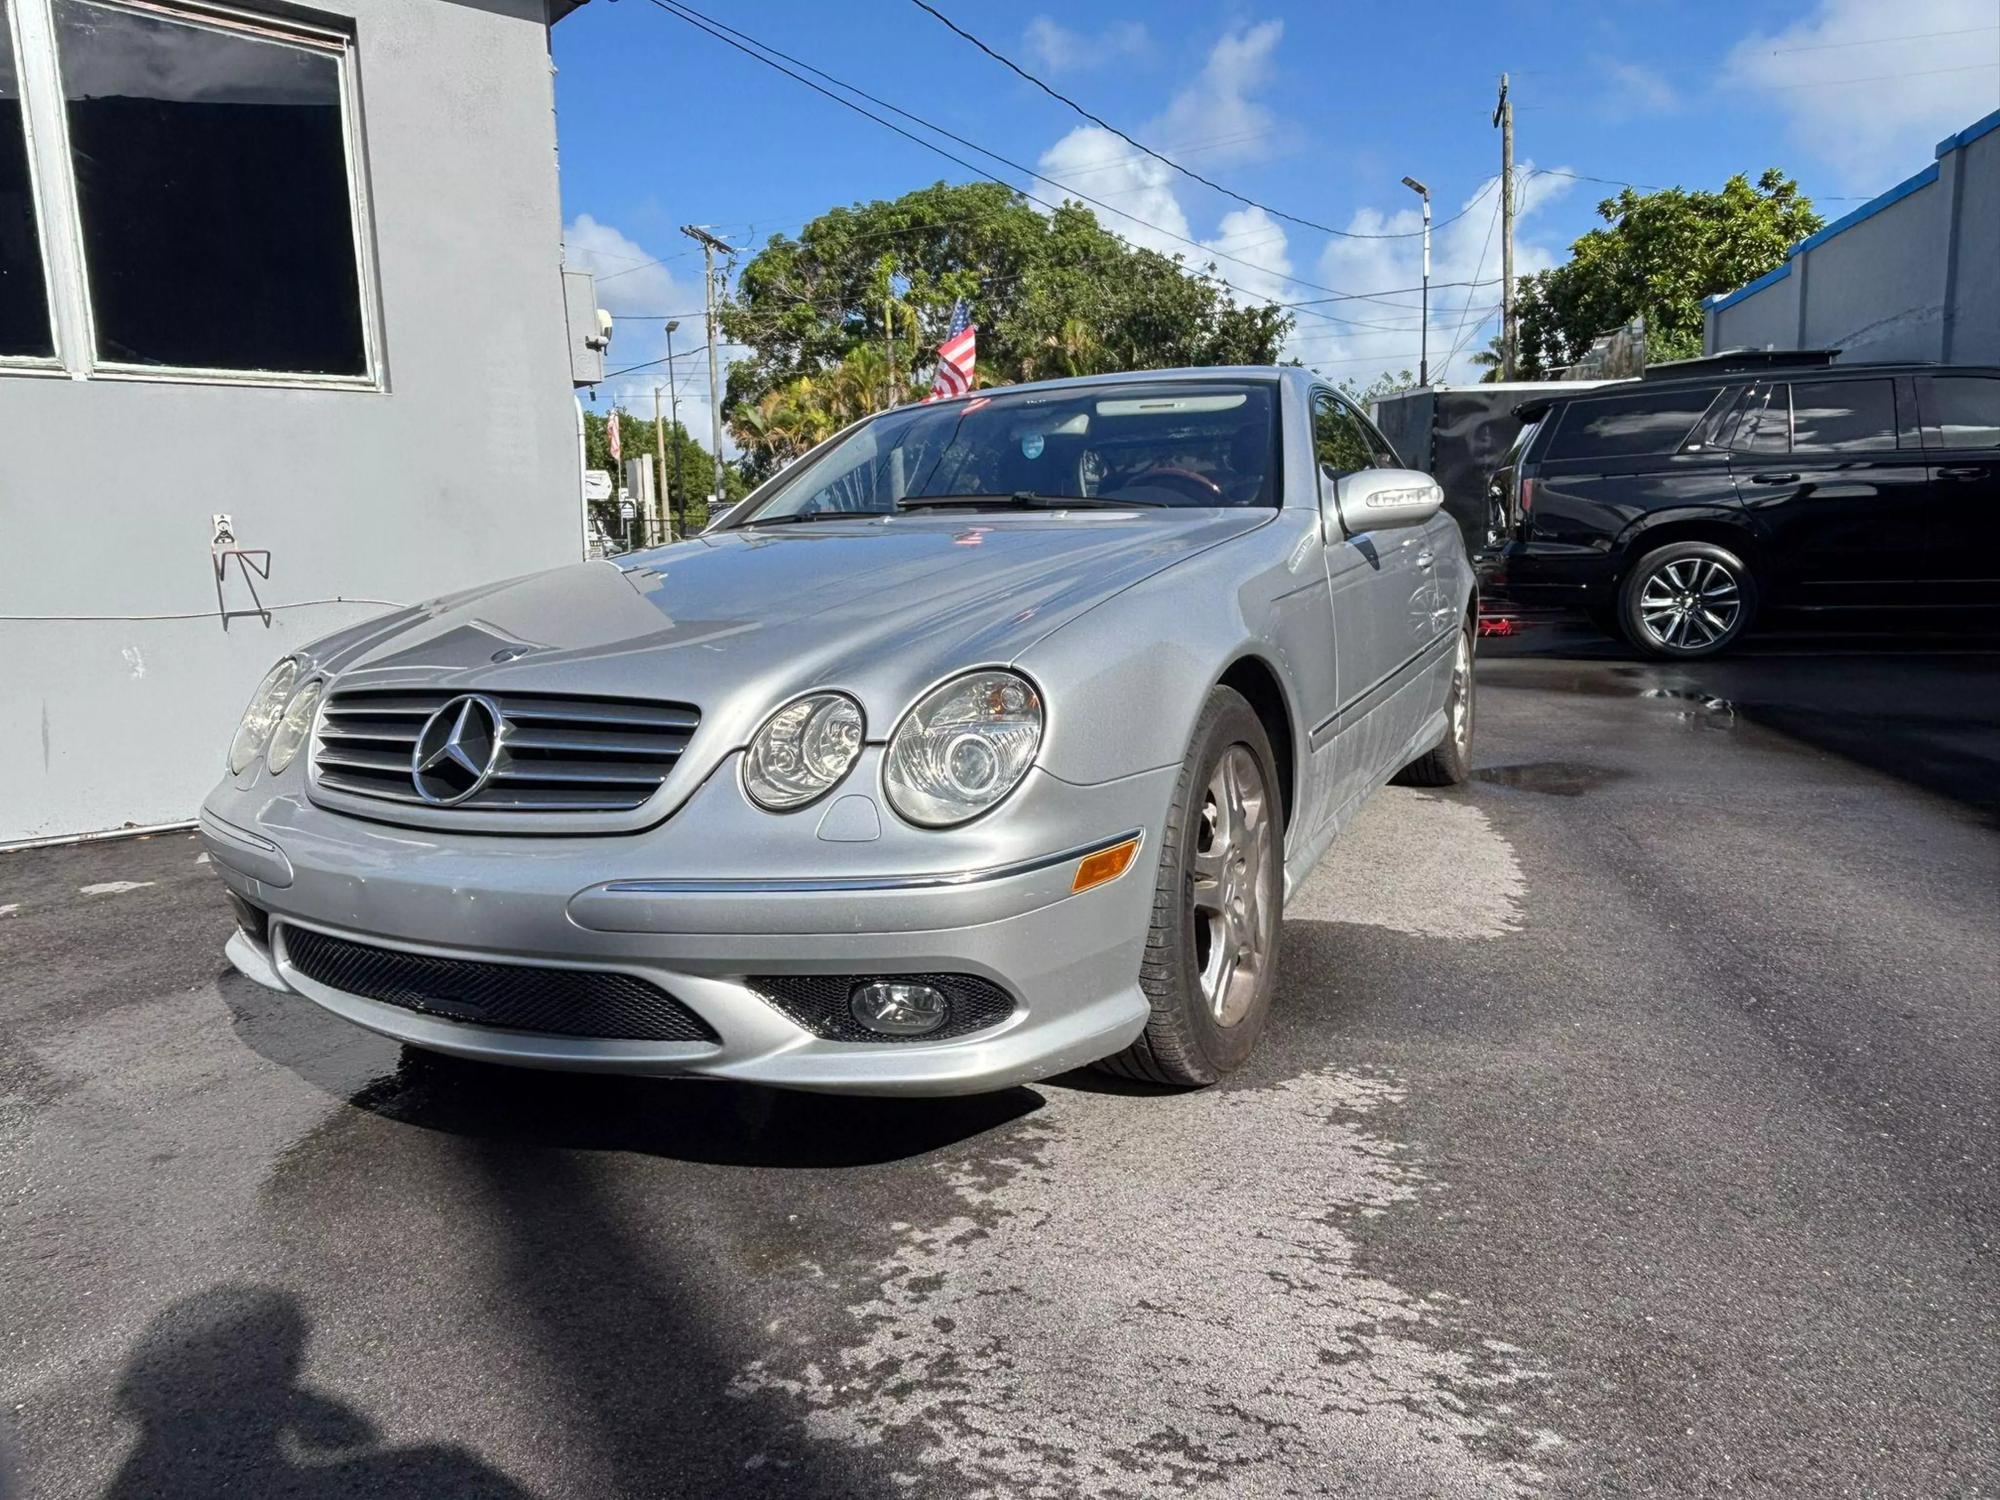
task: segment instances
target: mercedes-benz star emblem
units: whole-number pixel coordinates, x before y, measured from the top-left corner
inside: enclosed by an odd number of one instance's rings
[[[490,698],[469,693],[450,700],[426,720],[412,753],[412,778],[417,794],[434,806],[451,806],[468,800],[487,784],[498,764],[501,738],[499,709]]]

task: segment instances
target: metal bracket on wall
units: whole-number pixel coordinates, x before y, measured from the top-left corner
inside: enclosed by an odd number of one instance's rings
[[[219,618],[226,633],[231,618],[258,617],[267,629],[271,625],[272,611],[262,604],[256,585],[257,578],[269,581],[272,555],[268,549],[248,549],[232,546],[212,546],[212,558]],[[232,610],[228,607],[223,586],[231,558],[236,560],[239,574],[252,600],[253,608]]]

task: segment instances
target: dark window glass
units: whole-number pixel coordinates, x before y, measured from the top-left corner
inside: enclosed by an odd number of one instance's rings
[[[1400,468],[1404,466],[1394,447],[1384,435],[1378,426],[1364,415],[1360,419],[1374,458],[1374,466],[1382,468]]]
[[[1943,448],[1989,449],[2000,448],[2000,378],[1941,376],[1932,378],[1924,395],[1927,422],[1936,430],[1934,440]]]
[[[25,127],[7,0],[0,0],[0,356],[52,357],[54,349],[35,207],[32,194]]]
[[[1605,458],[1670,453],[1678,449],[1718,394],[1720,386],[1690,391],[1657,392],[1570,402],[1552,441],[1548,459]]]
[[[1859,452],[1893,450],[1897,447],[1897,424],[1893,385],[1890,380],[1859,380],[1832,382],[1796,382],[1790,387],[1794,452]]]
[[[61,65],[98,357],[106,362],[202,369],[361,376],[367,368],[345,147],[341,63],[331,51],[79,0],[56,0]]]
[[[1315,398],[1314,415],[1314,444],[1316,460],[1323,471],[1335,478],[1376,466],[1375,444],[1362,420],[1346,405],[1330,395],[1323,394]]]
[[[1779,386],[1753,390],[1746,399],[1746,404],[1731,444],[1733,451],[1755,454],[1783,454],[1790,450],[1790,418],[1787,387]]]

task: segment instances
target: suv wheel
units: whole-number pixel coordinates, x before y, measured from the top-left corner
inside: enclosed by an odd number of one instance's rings
[[[1711,543],[1691,541],[1668,544],[1643,555],[1627,577],[1620,591],[1619,614],[1625,636],[1642,651],[1658,658],[1683,659],[1713,655],[1729,647],[1747,629],[1755,613],[1759,595],[1753,574],[1741,559],[1724,548]]]

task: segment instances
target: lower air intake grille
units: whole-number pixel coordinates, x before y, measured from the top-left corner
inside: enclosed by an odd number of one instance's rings
[[[382,949],[287,925],[282,929],[286,956],[299,973],[329,988],[429,1015],[507,1030],[565,1036],[657,1041],[717,1041],[717,1034],[688,1008],[649,982],[626,974],[467,961]]]
[[[877,1043],[925,1043],[963,1035],[999,1024],[1011,1015],[1016,1005],[1011,995],[990,981],[967,975],[920,973],[916,974],[756,976],[745,981],[753,991],[793,1021],[818,1036],[829,1040]],[[849,1002],[854,987],[880,978],[931,985],[946,995],[949,1006],[948,1018],[938,1029],[918,1035],[884,1035],[862,1025],[853,1015]]]

